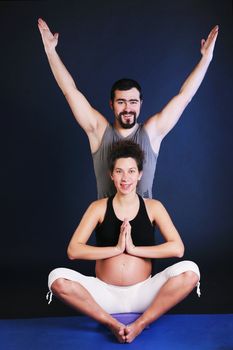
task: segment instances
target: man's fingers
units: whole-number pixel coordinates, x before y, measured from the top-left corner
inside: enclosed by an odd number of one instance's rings
[[[38,20],[38,26],[40,30],[44,30],[50,32],[51,34],[51,32],[48,26],[45,21],[40,18]]]
[[[217,24],[211,31],[208,36],[207,40],[210,41],[212,41],[214,39],[216,40],[218,33],[219,27]]]
[[[40,18],[38,20],[38,24],[44,29],[48,29],[48,26],[45,21]]]
[[[212,30],[213,33],[217,33],[219,29],[219,26],[217,24]]]
[[[209,36],[214,35],[218,32],[219,26],[217,25],[210,31]]]

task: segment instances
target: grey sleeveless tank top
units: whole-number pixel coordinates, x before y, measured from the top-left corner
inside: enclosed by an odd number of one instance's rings
[[[148,135],[143,126],[143,124],[139,124],[137,129],[127,137],[123,137],[116,131],[112,125],[107,126],[100,145],[99,149],[94,153],[92,155],[97,185],[97,190],[98,198],[110,197],[116,193],[114,185],[111,179],[109,174],[108,163],[108,158],[111,147],[113,143],[123,139],[126,140],[131,140],[136,143],[138,143],[144,152],[145,157],[143,167],[143,174],[141,179],[138,184],[137,189],[138,194],[145,198],[152,198],[152,189],[158,154],[155,153],[152,148],[150,142]]]

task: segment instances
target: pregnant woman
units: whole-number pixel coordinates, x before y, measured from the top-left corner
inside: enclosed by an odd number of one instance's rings
[[[152,276],[152,259],[156,259],[176,257],[181,258],[184,252],[184,245],[169,215],[164,207],[158,200],[150,199],[144,199],[136,193],[137,184],[142,175],[143,161],[143,153],[138,145],[130,141],[120,141],[113,146],[110,157],[109,166],[111,178],[116,188],[117,192],[114,196],[98,200],[92,203],[87,210],[72,237],[67,250],[68,256],[71,260],[79,259],[96,260],[96,277],[86,276],[76,271],[65,268],[57,268],[50,273],[48,282],[50,293],[50,301],[53,294],[65,303],[71,306],[79,312],[89,316],[109,328],[121,343],[131,343],[142,330],[182,300],[197,286],[200,295],[199,286],[200,273],[197,265],[190,261],[181,261]],[[128,325],[124,325],[114,317],[114,313],[127,313],[136,312],[141,314],[137,320]],[[163,243],[156,245],[154,241],[154,227],[157,227],[164,239]],[[88,245],[88,240],[94,231],[96,236],[96,246]]]

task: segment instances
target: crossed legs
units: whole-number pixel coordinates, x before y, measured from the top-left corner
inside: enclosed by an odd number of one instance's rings
[[[129,343],[133,341],[135,337],[141,333],[144,328],[153,322],[186,297],[195,287],[199,281],[199,277],[197,273],[192,271],[185,271],[174,277],[169,277],[159,290],[158,292],[150,304],[138,319],[133,323],[126,326],[120,323],[101,307],[94,299],[87,289],[83,287],[80,283],[62,278],[57,278],[51,285],[51,290],[58,298],[78,311],[91,317],[109,328],[116,337],[120,343]]]
[[[64,279],[65,278],[59,278],[54,281],[51,287],[52,292],[62,301],[78,311],[90,317],[109,328],[116,337],[120,343],[124,343],[126,339],[124,332],[125,325],[119,322],[108,313],[96,302],[88,291],[80,283]]]
[[[194,289],[198,282],[199,278],[195,272],[191,271],[187,271],[175,277],[171,277],[164,285],[160,290],[154,299],[151,304],[137,320],[133,323],[125,327],[125,338],[128,343],[132,342],[136,336],[140,334],[144,328],[150,324],[155,321],[161,316],[173,307],[184,299]]]

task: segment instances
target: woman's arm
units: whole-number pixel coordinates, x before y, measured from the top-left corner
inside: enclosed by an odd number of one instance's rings
[[[146,205],[149,216],[152,222],[155,222],[165,240],[165,243],[153,246],[134,246],[132,241],[131,234],[131,228],[129,222],[126,237],[126,251],[131,255],[147,258],[163,258],[178,257],[182,257],[184,253],[184,246],[180,236],[173,223],[168,213],[164,207],[159,201],[153,200],[147,200]],[[143,227],[142,229],[142,235],[143,233]]]
[[[125,250],[125,239],[123,233],[120,234],[118,243],[116,246],[104,247],[97,247],[86,244],[97,224],[102,221],[106,210],[106,199],[102,199],[92,203],[88,208],[82,218],[80,223],[74,233],[68,246],[67,253],[70,260],[78,259],[93,260],[104,259],[119,255]]]

